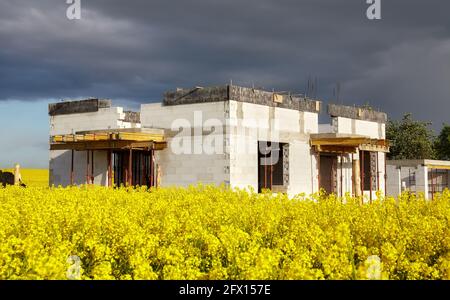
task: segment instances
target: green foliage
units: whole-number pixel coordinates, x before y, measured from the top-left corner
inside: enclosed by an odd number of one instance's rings
[[[435,138],[433,132],[429,127],[432,123],[418,121],[414,121],[411,114],[405,114],[401,121],[389,120],[387,125],[386,132],[387,139],[391,141],[391,150],[388,156],[391,159],[435,159],[434,142]]]
[[[444,124],[444,125],[439,135],[436,140],[435,144],[436,158],[443,160],[450,160],[450,125]]]

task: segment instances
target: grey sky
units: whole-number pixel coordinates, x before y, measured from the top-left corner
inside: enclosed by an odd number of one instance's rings
[[[8,100],[31,101],[51,101],[57,99],[93,96],[113,99],[132,108],[143,102],[160,101],[163,91],[175,88],[228,83],[231,78],[236,84],[261,86],[270,89],[304,92],[308,76],[317,77],[319,82],[318,96],[327,102],[333,101],[333,89],[337,81],[341,83],[341,100],[346,104],[362,104],[368,102],[374,107],[386,111],[393,118],[398,118],[405,112],[411,112],[419,119],[433,121],[437,130],[443,122],[450,122],[450,2],[443,0],[382,0],[382,21],[369,21],[365,16],[366,0],[158,0],[144,1],[82,0],[82,20],[72,21],[66,19],[66,0],[0,0],[0,103]],[[34,120],[46,129],[49,119],[36,113]],[[3,112],[5,121],[12,117]],[[42,147],[41,153],[46,153],[45,142]],[[3,158],[0,163],[11,163]],[[18,105],[16,101],[7,105]]]

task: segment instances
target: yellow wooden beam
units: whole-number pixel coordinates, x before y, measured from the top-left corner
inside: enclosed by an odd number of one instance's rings
[[[311,141],[311,145],[315,146],[316,145],[332,145],[351,146],[357,146],[364,143],[367,143],[369,140],[365,138],[321,138],[319,139],[312,139]]]
[[[450,166],[440,165],[424,165],[427,167],[431,169],[437,169],[450,170]]]
[[[114,140],[137,141],[156,141],[160,142],[164,141],[164,136],[161,134],[139,133],[133,132],[112,132],[110,133],[92,133],[76,134],[56,135],[52,137],[52,142],[55,143],[80,142],[89,141],[109,141]]]
[[[74,150],[78,151],[95,150],[119,150],[130,149],[130,148],[138,150],[161,150],[167,147],[167,144],[164,142],[142,141],[131,141],[118,140],[114,141],[93,141],[57,143],[50,144],[50,150]]]
[[[317,152],[328,153],[356,153],[357,151],[357,147],[347,146],[326,145],[325,145],[316,145],[315,148]]]

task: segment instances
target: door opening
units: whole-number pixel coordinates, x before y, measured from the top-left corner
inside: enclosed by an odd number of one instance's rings
[[[320,154],[320,161],[319,166],[320,164],[319,175],[319,185],[320,189],[324,189],[327,194],[331,194],[333,193],[337,194],[337,156],[330,154]]]
[[[149,187],[154,186],[154,167],[153,150],[148,151],[128,150],[123,151],[117,151],[113,152],[113,163],[114,185],[118,187],[122,185],[143,186]]]

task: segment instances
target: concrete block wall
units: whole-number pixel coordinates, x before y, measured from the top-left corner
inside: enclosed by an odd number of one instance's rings
[[[229,143],[228,152],[229,150],[229,180],[231,186],[244,189],[250,186],[256,191],[258,190],[258,139],[257,134],[252,131],[255,134],[243,134],[233,130],[227,135]]]
[[[430,198],[429,197],[428,175],[429,168],[425,166],[421,165],[419,165],[418,167],[417,165],[416,178],[416,182],[417,192],[423,192],[426,199]]]
[[[416,189],[417,185],[417,184],[414,186],[410,186],[410,183],[409,176],[416,173],[417,171],[418,170],[414,167],[400,167],[399,172],[400,170],[400,177],[399,186],[401,191],[405,189],[412,191],[412,189]]]
[[[428,184],[428,168],[425,166],[419,164],[415,166],[408,165],[404,166],[400,166],[392,164],[388,164],[387,167],[388,181],[387,188],[387,192],[389,196],[393,196],[395,197],[402,193],[405,189],[413,192],[420,193],[424,193],[425,197],[428,198],[429,187]],[[415,181],[415,185],[412,184],[410,185],[409,177],[410,175],[414,177]],[[403,187],[403,182],[405,183]]]
[[[225,124],[225,112],[228,106],[228,102],[210,102],[206,103],[198,103],[181,105],[165,106],[161,103],[141,104],[141,126],[144,127],[168,129],[171,129],[174,124],[174,121],[184,119],[194,127],[201,127],[204,121],[210,119],[216,119]],[[194,118],[198,118],[198,116],[202,116],[198,125],[198,119],[196,123]]]
[[[155,163],[161,167],[161,186],[186,186],[201,182],[205,184],[216,184],[218,185],[229,182],[229,174],[227,174],[227,170],[229,163],[226,159],[225,154],[215,154],[211,155],[205,154],[176,154],[171,151],[169,147],[165,149],[155,152]]]
[[[122,107],[110,107],[108,108],[101,108],[96,112],[81,113],[51,116],[50,119],[50,135],[70,134],[78,131],[125,128],[139,127],[141,125],[123,121],[125,114]],[[49,184],[57,186],[59,185],[66,186],[70,184],[71,150],[59,150],[57,151],[50,151],[49,158]],[[94,151],[94,184],[107,185],[107,155],[105,151]],[[82,184],[86,183],[86,170],[87,160],[85,151],[74,151],[74,184]]]
[[[280,133],[285,132],[301,133],[302,134],[318,133],[318,113],[306,112],[283,108],[273,107],[256,104],[241,102],[230,100],[229,103],[229,122],[231,126],[236,126],[238,120],[243,120],[243,125],[246,127],[255,127],[260,129],[277,128]]]
[[[313,193],[314,185],[318,185],[317,178],[316,161],[309,144],[309,133],[318,133],[318,115],[314,113],[241,102],[231,100],[229,106],[229,131],[227,135],[230,145],[230,186],[244,188],[250,186],[257,190],[258,186],[258,141],[271,141],[289,144],[289,178],[288,193],[291,197],[299,193]]]
[[[101,108],[96,112],[50,116],[50,135],[67,134],[74,133],[77,131],[92,130],[126,128],[139,127],[141,125],[123,121],[125,118],[125,114],[122,107],[112,107],[108,108]]]
[[[401,193],[401,180],[402,182],[401,170],[398,166],[392,165],[387,165],[386,168],[388,174],[387,179],[387,195],[390,196],[396,197],[397,196]]]
[[[163,150],[155,152],[155,163],[161,167],[161,186],[186,186],[200,182],[207,184],[216,184],[229,183],[229,159],[224,150],[226,141],[224,135],[206,132],[199,130],[205,123],[205,121],[213,119],[224,125],[228,102],[207,102],[205,103],[200,103],[166,106],[161,103],[141,104],[141,126],[145,128],[160,128],[169,130],[174,130],[173,134],[167,134],[167,148]],[[222,140],[222,152],[209,154],[205,152],[203,147],[208,138],[213,139],[217,138]],[[190,147],[190,151],[179,153],[178,146],[184,142],[179,139],[183,136],[180,134],[184,134],[183,138],[189,139]],[[180,132],[178,126],[173,126],[176,124],[183,126],[192,126],[195,132],[187,131]],[[194,147],[194,142],[200,141],[201,145],[200,149]]]
[[[258,186],[258,141],[271,141],[289,143],[289,182],[288,193],[292,195],[302,192],[311,193],[317,183],[316,161],[309,145],[309,133],[318,133],[318,114],[314,113],[231,100],[229,101],[196,103],[166,106],[160,103],[145,104],[141,105],[141,127],[154,127],[174,130],[173,121],[177,119],[183,119],[194,127],[199,126],[208,119],[216,119],[225,125],[226,133],[223,137],[224,149],[223,153],[207,154],[176,154],[173,148],[177,135],[168,138],[168,148],[161,151],[156,152],[156,163],[161,166],[161,182],[162,186],[179,185],[185,186],[199,182],[220,184],[224,183],[229,184],[233,187],[246,188],[250,186],[257,190]],[[194,118],[196,113],[201,115],[202,121],[198,125]],[[200,138],[199,134],[194,132],[191,140]],[[205,131],[200,137],[205,139]]]
[[[388,191],[390,195],[397,196],[402,190],[402,182],[405,182],[406,189],[417,194],[423,193],[426,199],[432,199],[432,187],[429,173],[432,169],[434,175],[437,168],[441,172],[450,166],[450,161],[419,159],[417,160],[392,160],[388,161],[387,170],[388,168]],[[415,180],[415,186],[413,181],[410,185],[409,178],[410,174]]]
[[[318,190],[318,169],[316,168],[317,162],[316,157],[310,147],[308,141],[291,141],[289,144],[289,181],[288,194],[291,196],[301,193],[308,195]]]
[[[385,139],[385,124],[376,122],[362,120],[352,119],[341,117],[332,117],[333,132],[337,133],[350,134],[364,135],[374,139]]]

